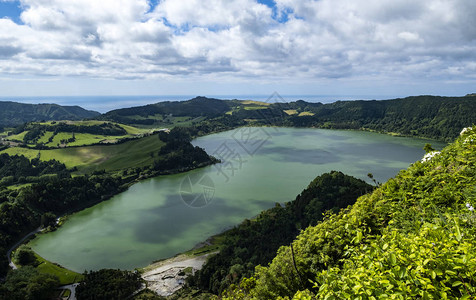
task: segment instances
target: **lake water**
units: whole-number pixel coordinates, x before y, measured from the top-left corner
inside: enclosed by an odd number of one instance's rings
[[[277,202],[281,203],[292,200],[318,175],[333,170],[338,170],[368,181],[367,174],[372,172],[377,181],[383,182],[423,156],[425,140],[390,136],[368,132],[286,128],[242,128],[199,138],[192,143],[206,149],[208,153],[222,159],[223,163],[185,173],[148,179],[134,185],[128,190],[104,202],[75,214],[57,231],[42,235],[30,242],[30,246],[43,257],[78,272],[91,269],[110,268],[132,269],[145,266],[155,260],[169,257],[190,249],[207,238],[239,223],[246,218],[252,218],[262,210],[272,207]],[[433,146],[442,148],[442,144],[432,142]]]

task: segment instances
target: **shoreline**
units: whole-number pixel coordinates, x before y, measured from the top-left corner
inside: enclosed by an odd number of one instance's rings
[[[173,294],[184,286],[186,278],[194,274],[201,269],[208,259],[208,257],[219,252],[213,252],[205,254],[199,256],[191,257],[185,254],[181,254],[176,256],[150,265],[146,267],[141,276],[146,282],[146,287],[161,296],[169,296]]]

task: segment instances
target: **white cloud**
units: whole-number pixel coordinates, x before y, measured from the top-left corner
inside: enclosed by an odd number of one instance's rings
[[[276,11],[253,0],[162,0],[152,12],[148,0],[21,0],[23,11],[20,18],[25,24],[16,24],[8,19],[0,19],[0,73],[4,76],[10,74],[77,76],[112,78],[151,78],[175,76],[221,76],[231,78],[288,78],[292,80],[349,77],[395,78],[402,76],[419,78],[447,74],[465,79],[473,79],[476,48],[476,2],[468,0],[276,0]]]

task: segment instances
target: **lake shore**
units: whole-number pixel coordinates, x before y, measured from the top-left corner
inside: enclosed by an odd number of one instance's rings
[[[218,252],[213,252],[211,253],[205,254],[191,258],[191,257],[185,254],[181,254],[171,258],[154,263],[144,269],[144,273],[140,276],[146,281],[147,288],[162,296],[170,296],[184,286],[186,278],[201,269],[206,262],[209,256],[216,254]]]

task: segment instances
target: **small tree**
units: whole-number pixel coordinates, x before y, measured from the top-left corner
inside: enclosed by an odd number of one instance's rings
[[[424,147],[423,146],[423,150],[427,153],[429,153],[435,151],[435,149],[430,145],[432,144],[426,143]]]
[[[368,173],[367,176],[374,182],[375,186],[379,186],[380,184],[374,177],[372,173]]]

